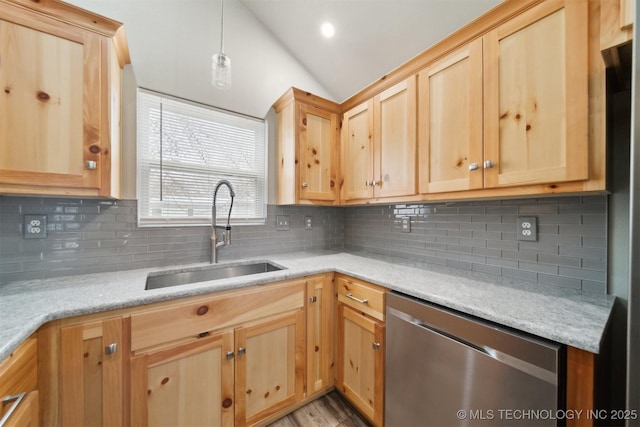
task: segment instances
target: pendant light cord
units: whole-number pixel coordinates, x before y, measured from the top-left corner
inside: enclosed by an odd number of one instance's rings
[[[224,53],[224,0],[221,0],[221,28],[220,47],[221,45],[220,51],[223,55]]]

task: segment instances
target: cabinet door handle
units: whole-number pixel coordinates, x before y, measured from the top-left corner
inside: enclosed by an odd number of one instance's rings
[[[317,297],[315,296],[311,296],[309,299],[309,300],[311,303],[315,303],[317,301]]]
[[[1,402],[3,407],[11,403],[11,406],[0,420],[0,427],[3,427],[26,395],[26,392],[24,392],[14,395],[8,395],[2,398]]]
[[[368,186],[372,185],[371,182],[372,181],[366,180],[365,182],[365,186]]]
[[[494,162],[491,160],[485,160],[483,163],[483,167],[486,169],[490,169],[494,167]]]
[[[477,163],[473,162],[475,163],[470,163],[469,166],[469,171],[473,171],[478,170],[479,166],[478,167],[478,163]]]
[[[239,347],[238,350],[238,355],[240,356],[245,354],[246,352],[246,348],[242,347]]]
[[[303,182],[302,185],[303,188],[307,188],[308,187],[308,183],[307,182]]]
[[[346,293],[346,297],[351,299],[359,303],[364,304],[368,304],[368,300],[366,299],[360,299],[356,297],[353,296],[352,293],[348,293],[347,295]]]
[[[97,168],[97,164],[96,161],[91,160],[87,160],[89,161],[86,161],[85,165],[88,170],[94,170]]]
[[[379,342],[376,342],[372,343],[372,348],[374,351],[378,351],[380,348],[381,344]]]
[[[226,355],[226,359],[229,360],[235,359],[234,358],[234,352],[232,351],[227,351]]]
[[[371,183],[372,186],[379,186],[381,183],[381,181],[375,180],[374,179]]]
[[[106,355],[110,355],[116,353],[118,349],[117,343],[112,343],[106,346],[105,347],[105,353]]]

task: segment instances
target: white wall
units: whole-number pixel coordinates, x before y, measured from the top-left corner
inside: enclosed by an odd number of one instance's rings
[[[275,203],[275,145],[276,123],[272,105],[291,85],[332,100],[328,92],[275,38],[238,0],[225,0],[225,51],[232,60],[232,88],[227,91],[216,90],[210,83],[211,56],[220,50],[220,0],[69,0],[72,4],[124,23],[132,59],[131,65],[125,67],[123,79],[123,115],[122,119],[123,145],[123,198],[132,199],[136,198],[136,88],[141,87],[255,117],[268,119],[269,133],[269,203]]]

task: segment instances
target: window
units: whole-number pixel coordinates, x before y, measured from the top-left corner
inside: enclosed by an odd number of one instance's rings
[[[266,214],[266,121],[220,110],[145,90],[139,88],[137,106],[137,177],[138,219],[139,225],[202,225],[211,223],[211,208],[214,189],[219,180],[228,179],[233,185],[235,192],[231,217],[232,223],[264,223]],[[226,220],[231,200],[227,186],[221,186],[217,200],[217,217]]]

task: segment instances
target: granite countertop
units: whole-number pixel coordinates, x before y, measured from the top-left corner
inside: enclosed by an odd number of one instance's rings
[[[209,263],[64,277],[52,279],[15,282],[0,286],[0,361],[7,357],[20,343],[46,322],[58,319],[214,292],[331,271],[342,273],[416,297],[551,340],[595,353],[599,352],[601,343],[616,297],[585,293],[572,289],[567,289],[425,264],[414,264],[398,259],[370,254],[325,252],[313,253],[281,254],[260,258],[286,268],[278,271],[152,290],[144,290],[147,275],[151,273],[209,267]],[[252,260],[229,262],[235,264],[256,261]]]

